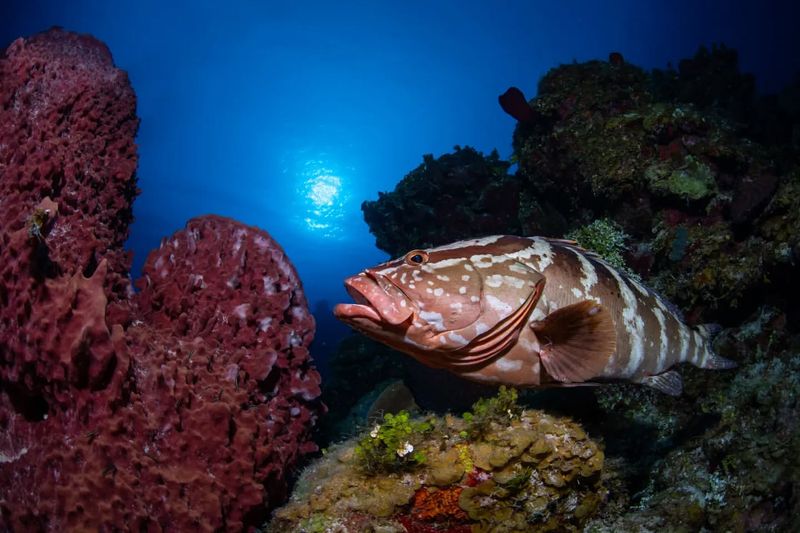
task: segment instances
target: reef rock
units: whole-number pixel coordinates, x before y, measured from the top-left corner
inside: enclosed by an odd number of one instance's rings
[[[736,371],[711,373],[678,366],[685,383],[683,396],[674,398],[632,386],[610,384],[588,390],[535,391],[525,395],[529,404],[557,410],[578,420],[605,444],[606,464],[603,481],[612,496],[585,530],[598,532],[635,530],[700,531],[798,530],[798,490],[800,446],[796,399],[800,376],[797,292],[800,257],[800,166],[797,159],[796,111],[780,114],[777,109],[799,109],[797,83],[765,110],[752,102],[752,77],[739,74],[735,52],[717,47],[681,64],[679,72],[648,72],[621,60],[575,63],[554,68],[540,81],[538,94],[529,104],[536,119],[519,122],[514,134],[514,151],[518,209],[508,225],[495,233],[567,235],[654,287],[685,311],[690,323],[719,322],[726,326],[713,345],[718,354],[738,362]],[[380,237],[390,232],[394,239],[385,249],[396,255],[416,247],[485,234],[473,221],[445,236],[443,226],[431,226],[418,216],[394,217],[387,206],[415,202],[415,212],[440,211],[436,195],[409,194],[410,184],[420,187],[416,170],[376,203],[386,208],[385,217],[366,218],[380,245],[389,241]],[[474,213],[482,189],[476,186],[476,193],[458,198],[462,212]],[[441,190],[441,183],[424,183],[427,191]]]
[[[800,236],[786,229],[800,226],[800,197],[797,192],[800,169],[785,146],[794,141],[789,137],[764,144],[757,143],[756,124],[735,121],[754,117],[752,76],[739,75],[735,52],[721,47],[681,63],[681,72],[663,71],[647,72],[627,62],[588,61],[555,67],[539,82],[538,95],[528,103],[536,119],[518,123],[514,136],[514,157],[519,169],[511,177],[504,172],[508,164],[494,156],[483,161],[472,151],[459,149],[438,159],[427,157],[424,164],[407,175],[392,193],[381,193],[377,202],[365,202],[362,208],[379,247],[396,257],[411,249],[495,233],[560,237],[600,218],[616,222],[629,237],[627,258],[640,275],[668,298],[685,309],[691,322],[735,322],[756,310],[753,295],[784,298],[786,284],[796,284],[797,277],[788,274],[800,257]],[[739,92],[724,100],[721,87],[733,87]],[[703,70],[706,64],[720,65],[709,72]]]
[[[435,159],[432,155],[425,155],[422,164],[407,175],[392,193],[379,193],[378,201],[368,201],[361,204],[365,219],[376,239],[378,247],[395,257],[409,251],[408,244],[413,242],[415,247],[426,247],[445,243],[479,234],[506,233],[519,233],[520,228],[516,216],[519,205],[519,181],[506,173],[510,164],[501,160],[496,151],[485,157],[472,148],[456,146],[454,152]]]
[[[480,532],[577,531],[598,510],[607,493],[600,479],[605,455],[576,423],[537,411],[523,411],[516,406],[514,391],[502,390],[497,398],[480,400],[464,418],[451,416],[410,419],[407,413],[390,416],[360,437],[330,448],[324,457],[304,470],[289,504],[277,510],[267,530],[276,532],[333,531],[347,532],[380,531],[403,533],[410,531]]]
[[[140,294],[134,295],[129,282],[129,256],[123,250],[136,189],[135,96],[124,73],[115,68],[106,47],[90,37],[53,30],[12,44],[0,62],[0,344],[0,523],[9,530],[72,530],[128,528],[154,530],[237,530],[262,521],[270,507],[286,496],[286,471],[315,447],[309,437],[319,411],[319,379],[307,352],[315,330],[297,274],[281,249],[264,231],[214,216],[196,219],[163,243],[148,259]]]

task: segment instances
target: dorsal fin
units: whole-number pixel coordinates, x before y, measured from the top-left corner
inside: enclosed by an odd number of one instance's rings
[[[582,247],[576,241],[567,239],[545,238],[548,242],[566,246],[578,252],[587,257],[601,262],[605,264],[609,264],[600,255],[593,251]]]

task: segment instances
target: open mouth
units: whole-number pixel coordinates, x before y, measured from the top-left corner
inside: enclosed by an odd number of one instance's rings
[[[403,293],[390,282],[377,273],[366,271],[345,280],[345,288],[356,303],[350,304],[338,304],[334,309],[334,315],[343,321],[352,323],[360,319],[365,319],[379,324],[383,327],[390,326],[398,326],[405,323],[413,314],[412,309],[413,305]]]
[[[351,320],[359,318],[365,318],[377,322],[381,322],[381,317],[377,311],[370,302],[367,296],[360,291],[366,291],[366,287],[362,284],[367,283],[366,278],[361,276],[356,277],[345,280],[345,287],[348,293],[353,299],[355,303],[351,304],[338,304],[334,307],[333,312],[336,317],[343,320]],[[377,284],[374,288],[377,289]]]

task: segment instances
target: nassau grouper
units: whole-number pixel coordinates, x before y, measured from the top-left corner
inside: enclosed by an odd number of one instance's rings
[[[424,250],[413,250],[401,258],[367,269],[345,281],[345,287],[356,303],[336,305],[333,313],[351,327],[434,368],[444,368],[464,378],[480,382],[526,387],[570,386],[624,380],[648,385],[668,394],[679,395],[683,389],[680,375],[669,368],[682,361],[707,369],[730,369],[736,364],[711,352],[708,327],[688,327],[677,311],[654,292],[571,241],[537,237],[491,236]]]

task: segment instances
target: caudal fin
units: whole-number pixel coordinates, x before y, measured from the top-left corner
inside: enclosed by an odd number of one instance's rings
[[[700,367],[708,369],[728,369],[735,368],[739,365],[735,361],[722,357],[714,353],[708,348],[708,354],[702,359]]]
[[[722,328],[717,324],[701,324],[694,329],[702,336],[702,340],[695,338],[695,341],[699,348],[696,353],[695,357],[689,360],[695,365],[701,368],[718,370],[734,368],[738,366],[736,362],[718,355],[714,351],[711,345],[714,338],[718,335]]]

